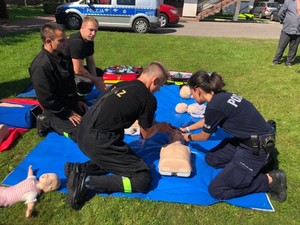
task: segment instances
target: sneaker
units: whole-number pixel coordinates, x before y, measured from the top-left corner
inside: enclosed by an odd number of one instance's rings
[[[286,66],[290,68],[292,67],[292,64],[290,63],[285,63]]]
[[[38,114],[36,119],[37,131],[38,136],[42,137],[47,135],[50,129],[50,123],[48,119],[45,115],[44,113],[40,113],[42,114]]]
[[[87,188],[85,183],[86,175],[87,174],[81,173],[77,173],[73,171],[72,171],[69,176],[67,182],[68,193],[67,197],[67,201],[71,208],[75,210],[79,210],[84,203],[85,197],[86,199],[88,189]]]
[[[273,62],[272,65],[273,66],[281,64],[281,62]]]
[[[64,171],[66,177],[67,179],[70,175],[70,174],[72,171],[76,173],[80,173],[79,168],[79,163],[74,163],[68,162],[65,164]]]
[[[287,180],[285,172],[282,170],[272,170],[274,171],[270,171],[269,174],[272,178],[273,180],[271,184],[269,184],[269,191],[270,197],[277,201],[282,202],[286,200],[287,196]]]

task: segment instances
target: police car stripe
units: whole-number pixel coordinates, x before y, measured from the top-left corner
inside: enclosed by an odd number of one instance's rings
[[[143,8],[123,7],[114,7],[110,8],[106,7],[102,7],[94,6],[93,8],[84,6],[74,6],[72,7],[68,7],[68,10],[73,9],[78,10],[80,13],[89,15],[98,16],[96,15],[111,16],[132,16],[138,14],[145,14],[151,17],[155,16],[156,14],[156,9],[154,8]]]

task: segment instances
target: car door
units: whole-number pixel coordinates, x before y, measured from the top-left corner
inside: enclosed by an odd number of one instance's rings
[[[257,16],[264,10],[265,4],[266,3],[261,2],[257,5],[257,8],[256,6],[253,13],[256,17]]]
[[[86,14],[92,16],[94,16],[98,21],[100,26],[110,26],[111,22],[111,0],[89,0],[89,2]]]
[[[131,27],[131,21],[132,17],[136,14],[136,1],[138,0],[111,0],[115,3],[112,5],[111,12],[111,23],[114,24],[119,27]]]

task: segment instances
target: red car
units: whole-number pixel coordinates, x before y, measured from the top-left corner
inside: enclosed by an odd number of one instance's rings
[[[160,27],[165,27],[169,24],[177,24],[179,21],[180,16],[179,16],[177,8],[174,7],[170,5],[165,4],[161,4],[160,7],[160,17],[159,19],[160,23]]]

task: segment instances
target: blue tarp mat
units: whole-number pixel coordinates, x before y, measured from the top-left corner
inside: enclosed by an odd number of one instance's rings
[[[8,127],[17,128],[30,128],[32,124],[32,117],[31,110],[34,106],[33,105],[17,103],[9,103],[9,104],[13,105],[15,104],[16,106],[17,107],[1,106],[0,104],[0,124],[4,124],[8,126]],[[18,106],[22,105],[21,106],[21,107]]]
[[[189,143],[192,155],[191,159],[193,171],[190,177],[186,178],[176,177],[161,176],[158,171],[159,154],[161,146],[168,143],[168,136],[160,133],[149,139],[145,140],[139,138],[139,136],[130,136],[126,135],[125,140],[131,147],[151,168],[153,178],[151,190],[148,194],[134,193],[130,194],[126,193],[113,193],[112,196],[116,196],[130,198],[138,198],[151,200],[201,205],[205,206],[214,204],[221,201],[214,199],[208,192],[207,188],[210,181],[222,170],[213,168],[204,161],[205,153],[215,146],[225,137],[230,136],[220,128],[208,141],[200,142],[193,142]],[[36,172],[37,177],[46,172],[54,172],[58,174],[63,182],[60,191],[66,193],[66,179],[63,171],[65,162],[83,162],[88,159],[79,149],[75,143],[68,139],[55,133],[49,133],[47,137],[30,153],[12,173],[7,176],[3,183],[7,185],[13,185],[26,178],[28,166],[32,165]],[[194,103],[193,99],[187,100],[181,99],[179,95],[179,87],[175,85],[163,86],[156,96],[158,100],[157,121],[166,121],[178,126],[198,121],[187,114],[177,114],[174,109],[178,102]],[[274,211],[273,207],[266,193],[257,193],[224,201],[230,204],[241,207],[269,211]],[[100,194],[104,196],[108,194]]]
[[[16,97],[21,98],[36,98],[36,94],[35,89],[34,89],[32,84],[31,84],[23,91],[16,96]],[[97,90],[95,86],[94,86],[91,92],[87,94],[84,98],[87,102],[88,105],[90,106],[97,97],[98,97],[100,93],[101,92]]]

